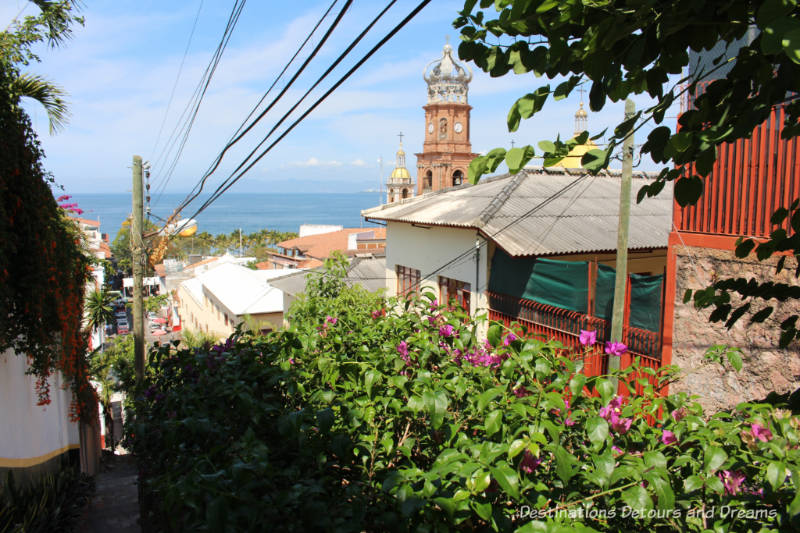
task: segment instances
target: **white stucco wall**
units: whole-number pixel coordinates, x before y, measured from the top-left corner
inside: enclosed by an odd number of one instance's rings
[[[69,409],[72,397],[71,391],[62,389],[62,379],[58,373],[50,378],[50,393],[51,403],[46,406],[37,406],[37,397],[35,387],[35,377],[25,374],[28,359],[9,350],[0,354],[0,429],[0,468],[24,468],[33,467],[80,445],[78,423],[69,421]]]
[[[420,227],[405,223],[389,222],[387,226],[386,271],[388,295],[395,296],[397,287],[396,264],[420,270],[422,291],[429,287],[439,298],[438,275],[469,283],[471,289],[470,312],[472,316],[487,309],[487,301],[485,293],[487,288],[488,254],[484,239],[480,237],[481,246],[479,256],[476,261],[475,246],[477,235],[476,230],[445,227]],[[439,271],[442,266],[468,250],[468,254]],[[478,267],[478,282],[476,287],[476,262]]]

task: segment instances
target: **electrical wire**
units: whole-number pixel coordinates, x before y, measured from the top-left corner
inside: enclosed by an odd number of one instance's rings
[[[335,0],[331,5],[306,39],[295,53],[292,59],[283,69],[266,93],[262,97],[258,104],[253,108],[248,116],[242,123],[212,164],[192,190],[184,201],[176,209],[177,213],[182,210],[201,194],[206,181],[218,167],[228,149],[250,131],[280,100],[322,48],[351,5],[353,0],[348,0],[342,8],[321,39],[281,91],[259,115],[255,118],[251,124],[245,127],[246,122],[250,118],[282,76],[322,22],[330,12],[336,3]]]
[[[376,52],[398,32],[432,0],[423,0],[399,23],[371,49],[313,104],[298,118],[274,141],[251,162],[234,177],[235,171],[217,189],[211,196],[190,218],[194,218],[209,206],[250,170],[285,137],[333,92],[356,71]],[[249,160],[255,149],[245,160]]]
[[[223,35],[190,100],[180,117],[164,148],[152,166],[158,169],[164,157],[168,158],[176,143],[180,143],[171,163],[166,165],[167,171],[162,173],[163,178],[158,191],[155,203],[158,203],[163,192],[170,180],[188,139],[190,133],[196,119],[201,104],[222,56],[226,49],[247,0],[235,0],[234,4]]]
[[[155,154],[163,132],[163,129],[166,123],[177,86],[181,76],[182,72],[193,38],[202,8],[204,0],[200,0],[189,37],[179,67],[177,74],[172,87],[165,112],[155,141],[151,150],[151,153]]]

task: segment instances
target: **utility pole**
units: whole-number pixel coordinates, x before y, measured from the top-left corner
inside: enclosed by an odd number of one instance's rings
[[[132,221],[130,238],[132,257],[133,281],[133,323],[135,371],[137,383],[141,383],[144,376],[144,332],[143,301],[144,254],[143,231],[143,195],[142,158],[137,155],[133,155],[133,173]]]
[[[628,245],[633,159],[634,139],[633,130],[623,140],[622,166],[619,211],[617,248],[615,285],[611,332],[611,342],[622,342],[627,279]],[[631,99],[626,99],[625,106],[625,119],[633,118],[635,111],[635,105]],[[620,356],[609,355],[609,371],[620,370]]]

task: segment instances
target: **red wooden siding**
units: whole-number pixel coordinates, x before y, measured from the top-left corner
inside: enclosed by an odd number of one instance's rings
[[[768,119],[756,128],[749,139],[742,139],[718,146],[717,160],[710,174],[704,180],[704,194],[696,205],[683,208],[675,204],[674,221],[677,231],[730,236],[767,237],[776,229],[770,222],[770,215],[780,207],[788,207],[794,199],[800,196],[800,156],[797,151],[798,139],[787,140],[779,138],[785,116],[784,106],[773,107]],[[787,232],[791,229],[787,219],[782,226]]]

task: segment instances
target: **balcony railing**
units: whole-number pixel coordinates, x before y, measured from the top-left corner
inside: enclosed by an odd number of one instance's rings
[[[603,340],[609,339],[610,323],[603,319],[578,312],[559,308],[529,300],[488,291],[489,319],[501,322],[509,328],[515,322],[524,327],[528,336],[540,336],[558,341],[584,362],[584,375],[591,376],[605,374],[608,369],[608,356],[604,353]],[[641,365],[656,370],[661,367],[661,339],[659,333],[628,326],[623,328],[623,342],[628,348],[628,353],[622,359],[622,368],[626,368],[635,357],[639,357]],[[580,330],[594,330],[597,334],[598,343],[586,349],[580,342]],[[646,377],[651,383],[656,384],[654,377],[644,373],[636,378]],[[642,385],[636,384],[637,392],[641,393]]]

